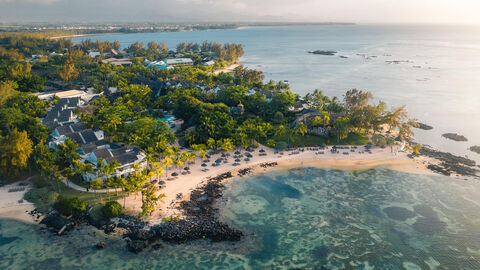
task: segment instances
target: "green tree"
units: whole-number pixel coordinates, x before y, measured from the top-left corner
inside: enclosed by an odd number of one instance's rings
[[[33,143],[28,137],[26,131],[19,132],[15,129],[4,138],[0,138],[0,171],[2,175],[15,177],[19,175],[22,170],[26,169],[28,164],[28,160],[33,150]]]
[[[137,145],[143,149],[148,153],[152,153],[153,154],[165,151],[168,147],[169,144],[173,144],[175,141],[175,135],[171,131],[167,124],[162,121],[158,121],[154,119],[149,117],[145,117],[134,121],[126,126],[125,133],[126,131],[127,141],[132,144]]]
[[[334,122],[333,126],[331,130],[332,136],[334,137],[339,141],[344,139],[347,138],[348,134],[348,130],[350,126],[350,122],[348,118],[340,117],[338,117]]]
[[[15,94],[14,83],[11,81],[2,81],[4,82],[0,82],[0,107],[11,97]]]
[[[71,63],[66,63],[58,72],[59,77],[64,81],[68,83],[73,79],[77,78],[79,74],[79,73],[75,67],[75,65]]]
[[[166,197],[165,194],[156,195],[158,189],[156,186],[152,185],[148,185],[148,187],[143,190],[142,191],[142,216],[150,215],[154,212],[155,208],[159,201],[161,201]]]
[[[308,131],[306,126],[303,122],[299,122],[298,126],[295,128],[295,132],[296,134],[300,133],[303,137]]]

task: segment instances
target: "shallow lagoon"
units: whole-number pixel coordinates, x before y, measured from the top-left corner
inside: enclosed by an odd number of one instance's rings
[[[422,176],[381,169],[355,172],[325,170],[308,168],[273,172],[229,182],[222,201],[217,204],[221,207],[222,219],[244,230],[248,235],[239,243],[211,243],[203,241],[179,245],[164,244],[160,249],[149,249],[138,255],[127,252],[123,240],[109,237],[84,227],[62,238],[38,231],[38,226],[0,219],[0,269],[215,269],[275,269],[279,268],[326,269],[436,269],[480,269],[480,196],[477,182],[458,180],[442,177]],[[93,246],[99,239],[108,242],[105,250],[97,251]]]

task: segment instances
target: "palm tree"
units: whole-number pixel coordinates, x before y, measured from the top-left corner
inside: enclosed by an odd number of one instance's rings
[[[308,131],[306,126],[303,122],[299,122],[298,126],[295,128],[295,132],[296,134],[300,133],[302,137],[303,136],[308,132],[306,131]]]

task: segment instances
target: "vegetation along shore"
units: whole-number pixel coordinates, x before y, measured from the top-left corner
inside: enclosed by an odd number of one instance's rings
[[[478,178],[478,167],[473,160],[438,151],[412,142],[414,128],[432,129],[409,117],[404,107],[391,108],[383,102],[374,103],[371,92],[356,89],[348,90],[342,99],[328,96],[318,89],[302,97],[291,91],[289,85],[283,82],[265,81],[263,71],[244,68],[238,61],[244,52],[241,44],[211,42],[178,44],[176,48],[169,48],[163,43],[135,43],[123,49],[118,42],[84,40],[78,44],[63,38],[52,39],[50,34],[38,33],[4,32],[0,34],[0,175],[1,179],[0,218],[15,218],[30,222],[44,224],[59,236],[80,225],[90,224],[109,233],[119,233],[126,237],[129,250],[139,252],[151,245],[160,245],[161,241],[180,242],[207,238],[213,241],[236,241],[242,238],[243,232],[217,219],[216,201],[221,195],[227,181],[272,169],[286,169],[300,167],[363,170],[380,166],[415,173],[436,173],[466,178]],[[335,52],[316,51],[311,53],[331,55]],[[455,134],[446,138],[463,140]],[[104,247],[101,242],[95,243],[99,249]]]

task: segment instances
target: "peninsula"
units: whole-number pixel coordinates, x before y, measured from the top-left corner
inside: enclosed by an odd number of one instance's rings
[[[134,43],[123,49],[119,42],[85,40],[77,44],[62,38],[52,39],[40,33],[0,33],[0,121],[2,133],[0,139],[0,175],[4,186],[1,190],[0,216],[45,224],[58,234],[64,234],[79,224],[89,223],[109,233],[122,229],[127,237],[130,250],[138,252],[157,240],[177,242],[206,238],[216,241],[240,239],[244,233],[216,219],[214,203],[227,179],[270,170],[303,167],[318,167],[328,169],[361,170],[380,167],[416,173],[435,173],[476,177],[478,172],[474,161],[435,151],[412,142],[413,128],[419,126],[416,120],[409,117],[404,107],[389,108],[384,102],[374,103],[371,92],[354,89],[347,91],[341,100],[317,90],[302,97],[291,91],[289,85],[283,82],[265,81],[263,71],[244,68],[238,61],[244,52],[242,45],[232,43],[222,44],[206,41],[200,44],[187,42],[170,49],[163,43]],[[336,52],[317,51],[312,53],[331,55]]]

